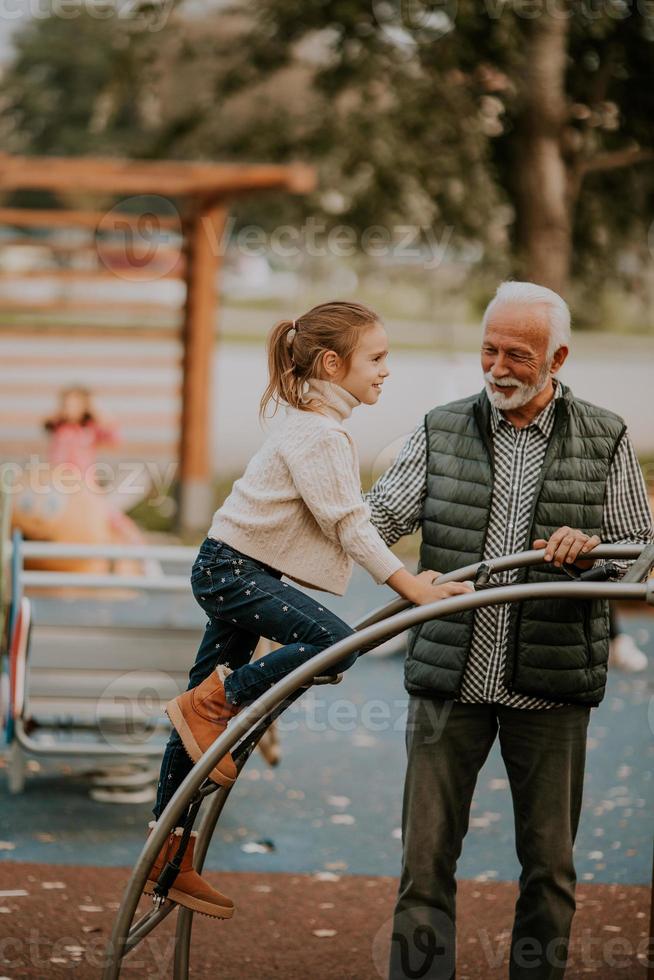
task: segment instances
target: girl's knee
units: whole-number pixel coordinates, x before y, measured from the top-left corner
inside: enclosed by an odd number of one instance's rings
[[[357,660],[359,655],[358,650],[345,657],[332,667],[331,671],[338,673],[340,673],[352,667]]]
[[[334,672],[342,672],[350,668],[358,659],[359,653],[358,648],[343,657],[331,668]],[[345,624],[343,624],[334,642],[342,640],[354,635],[355,631],[350,627]]]

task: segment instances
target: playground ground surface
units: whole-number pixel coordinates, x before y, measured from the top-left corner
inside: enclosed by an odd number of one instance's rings
[[[194,920],[190,977],[226,980],[341,980],[377,980],[385,974],[396,880],[387,876],[342,876],[332,881],[313,875],[208,872],[208,879],[235,899],[237,910],[232,920],[221,922],[197,915]],[[27,894],[19,898],[0,900],[13,910],[0,922],[1,976],[45,980],[94,980],[100,976],[111,923],[128,871],[123,868],[100,868],[7,862],[0,865],[0,889],[21,887]],[[649,887],[639,886],[581,884],[577,891],[578,910],[575,918],[566,980],[591,977],[595,980],[645,980]],[[457,980],[504,980],[507,975],[508,949],[517,885],[507,882],[484,883],[461,881],[458,892],[458,935]],[[122,977],[155,980],[172,976],[175,912],[124,961]],[[144,898],[140,907],[145,913],[150,903]]]

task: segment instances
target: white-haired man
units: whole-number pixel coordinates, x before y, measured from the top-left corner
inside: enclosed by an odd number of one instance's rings
[[[476,778],[498,733],[514,804],[516,844],[521,870],[510,954],[510,980],[553,980],[564,975],[570,928],[575,908],[575,874],[572,851],[580,815],[589,712],[604,696],[608,650],[608,616],[605,602],[539,601],[491,607],[425,623],[410,632],[404,682],[410,695],[407,734],[408,759],[403,808],[403,864],[391,946],[390,978],[425,977],[447,980],[454,974],[456,866],[465,835]],[[485,389],[476,395],[431,410],[407,441],[395,462],[367,496],[375,526],[388,544],[421,529],[421,567],[446,572],[470,563],[533,547],[545,547],[548,565],[495,575],[494,581],[507,583],[558,580],[565,562],[585,569],[593,563],[586,555],[598,542],[647,542],[654,538],[643,478],[622,420],[612,413],[577,399],[556,377],[568,354],[571,315],[562,297],[533,283],[503,282],[484,314],[481,357]]]

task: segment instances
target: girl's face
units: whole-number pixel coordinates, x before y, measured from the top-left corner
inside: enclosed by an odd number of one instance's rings
[[[372,405],[378,401],[384,381],[390,374],[387,364],[388,350],[388,340],[386,332],[380,323],[375,323],[366,329],[361,335],[359,344],[353,353],[347,368],[341,359],[332,352],[325,356],[324,365],[330,379],[344,388],[365,404]],[[333,359],[329,359],[329,354],[333,355]]]
[[[71,390],[64,393],[61,402],[61,411],[63,416],[70,421],[79,421],[88,410],[88,398],[84,392],[75,390]]]

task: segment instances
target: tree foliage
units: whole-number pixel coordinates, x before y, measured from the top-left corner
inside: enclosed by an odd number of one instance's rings
[[[452,247],[481,246],[486,263],[509,261],[516,270],[530,227],[548,229],[549,214],[535,215],[529,205],[541,195],[521,179],[530,167],[542,167],[542,197],[547,198],[549,170],[538,155],[555,152],[564,185],[559,189],[575,274],[589,283],[625,275],[636,281],[650,261],[648,230],[654,209],[654,13],[647,4],[625,0],[416,0],[304,0],[256,0],[199,20],[184,20],[182,7],[157,31],[136,30],[128,21],[81,16],[73,20],[51,19],[31,22],[17,37],[15,57],[1,84],[4,145],[22,152],[53,154],[102,153],[142,156],[282,161],[300,157],[317,163],[321,189],[309,200],[269,204],[268,219],[306,211],[362,229],[378,223],[408,223],[428,229],[450,228]],[[543,40],[562,51],[561,70],[541,79],[533,55]]]

